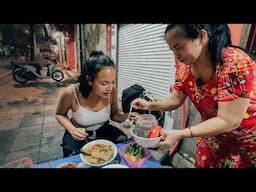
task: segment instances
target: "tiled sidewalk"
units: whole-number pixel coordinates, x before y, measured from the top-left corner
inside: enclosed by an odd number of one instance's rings
[[[8,85],[5,85],[5,91],[1,91],[0,96],[1,100],[0,101],[1,110],[0,115],[1,122],[0,127],[0,164],[1,164],[28,156],[31,157],[34,163],[38,163],[46,161],[50,159],[59,159],[62,155],[62,151],[60,145],[64,130],[57,122],[55,119],[55,110],[56,100],[58,96],[58,91],[61,89],[52,83],[43,81],[27,84],[23,87],[17,84],[10,79]]]

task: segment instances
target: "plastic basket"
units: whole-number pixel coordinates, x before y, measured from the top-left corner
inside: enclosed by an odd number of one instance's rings
[[[151,153],[147,148],[143,147],[143,148],[145,152],[145,157],[135,162],[134,162],[130,160],[126,157],[124,152],[125,150],[128,146],[133,144],[137,142],[132,142],[130,143],[129,143],[123,146],[118,149],[119,151],[120,156],[121,156],[130,168],[137,168],[143,165],[148,159],[151,155]]]
[[[161,140],[162,136],[161,136],[154,138],[142,137],[137,135],[138,133],[138,129],[136,127],[132,127],[130,130],[130,132],[132,136],[133,137],[135,142],[140,145],[146,148],[155,148],[155,145]]]
[[[27,157],[24,158],[10,162],[5,164],[0,167],[2,168],[33,168],[33,162],[31,158]]]

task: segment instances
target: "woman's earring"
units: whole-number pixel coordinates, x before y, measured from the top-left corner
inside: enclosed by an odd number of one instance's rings
[[[91,83],[90,79],[88,75],[86,75],[86,80],[87,80],[89,85],[92,86],[92,81]]]

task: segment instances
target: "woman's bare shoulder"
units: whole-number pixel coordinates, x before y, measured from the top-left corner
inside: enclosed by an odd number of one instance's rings
[[[64,97],[69,97],[73,96],[73,86],[75,85],[71,84],[73,85],[70,85],[61,90],[61,95]]]

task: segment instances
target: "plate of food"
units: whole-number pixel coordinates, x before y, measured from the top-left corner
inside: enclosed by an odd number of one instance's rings
[[[102,139],[96,139],[98,140],[94,140],[84,145],[80,150],[80,157],[84,164],[88,165],[92,167],[102,167],[112,162],[116,157],[118,153],[118,151],[116,145],[112,142],[108,140]]]
[[[77,168],[77,164],[73,162],[64,162],[60,164],[55,168]]]

